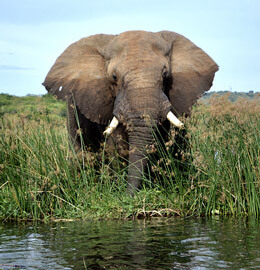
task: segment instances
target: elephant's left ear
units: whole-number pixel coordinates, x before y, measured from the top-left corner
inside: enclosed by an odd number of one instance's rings
[[[95,35],[85,38],[84,38],[69,46],[58,58],[47,75],[43,84],[48,91],[59,99],[66,101],[67,100],[73,98],[77,107],[84,116],[94,122],[102,124],[107,124],[112,119],[113,115],[112,113],[113,109],[114,97],[108,80],[106,76],[106,66],[104,57],[99,52],[115,37],[112,35]]]
[[[169,92],[169,98],[176,112],[181,115],[184,114],[189,115],[193,104],[201,97],[204,92],[210,89],[216,71],[218,71],[218,65],[201,49],[182,35],[172,32],[166,31],[157,33],[171,45],[171,53],[170,57],[172,77],[172,86]]]

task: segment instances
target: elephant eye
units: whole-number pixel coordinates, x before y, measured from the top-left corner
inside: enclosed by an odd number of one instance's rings
[[[117,81],[117,77],[114,73],[112,76],[112,77],[114,81]]]
[[[164,71],[163,74],[163,78],[168,78],[169,76],[169,72],[168,71]]]

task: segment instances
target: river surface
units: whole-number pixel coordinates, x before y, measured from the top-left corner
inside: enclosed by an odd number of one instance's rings
[[[217,217],[210,219],[201,218],[195,219],[191,218],[183,219],[179,218],[126,221],[80,221],[45,224],[40,223],[36,224],[0,224],[0,269],[136,269],[260,269],[260,222],[254,219],[221,219]]]

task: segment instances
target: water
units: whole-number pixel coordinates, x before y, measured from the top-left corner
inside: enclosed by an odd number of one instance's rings
[[[178,218],[129,221],[80,221],[63,223],[41,224],[34,225],[30,224],[0,224],[0,269],[260,269],[260,221],[253,220],[217,219],[217,217],[213,219],[182,219]]]

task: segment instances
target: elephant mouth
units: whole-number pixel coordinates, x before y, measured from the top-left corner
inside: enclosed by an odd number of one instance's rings
[[[112,134],[113,132],[117,127],[119,123],[119,121],[116,116],[114,116],[108,127],[107,127],[103,133],[106,136],[108,136]],[[184,124],[176,117],[172,111],[169,111],[166,117],[170,122],[172,124],[176,127],[181,128],[185,127],[184,126]]]

